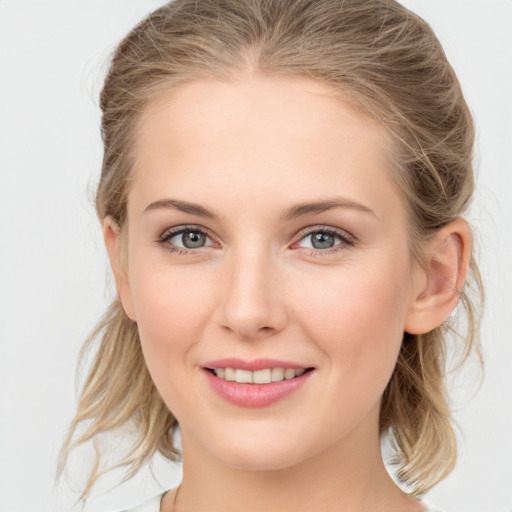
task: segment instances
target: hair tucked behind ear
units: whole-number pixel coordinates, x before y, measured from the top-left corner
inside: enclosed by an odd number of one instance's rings
[[[391,173],[408,211],[412,255],[422,262],[421,245],[442,227],[465,214],[474,189],[472,165],[474,131],[471,116],[454,73],[435,35],[425,22],[393,0],[177,0],[152,13],[123,40],[114,55],[101,96],[104,157],[96,204],[100,219],[110,216],[124,229],[138,118],[148,103],[181,83],[204,77],[235,78],[248,73],[287,76],[305,76],[332,85],[346,101],[382,122],[393,140]],[[177,454],[171,437],[178,423],[164,405],[148,375],[140,347],[136,325],[123,313],[117,299],[86,344],[87,351],[97,338],[99,346],[92,369],[83,388],[77,412],[64,447],[61,469],[70,450],[92,438],[131,422],[140,434],[132,449],[123,462],[135,472],[158,450],[171,460]],[[426,491],[451,471],[456,461],[456,449],[444,379],[447,347],[446,326],[441,326],[424,335],[405,335],[397,366],[384,394],[381,412],[381,433],[390,433],[395,441],[399,475],[418,495]],[[460,308],[467,328],[462,337],[461,362],[478,346],[479,301],[483,292],[477,266],[472,259],[467,283],[461,293]],[[97,466],[93,471],[82,497],[86,496],[99,475]]]

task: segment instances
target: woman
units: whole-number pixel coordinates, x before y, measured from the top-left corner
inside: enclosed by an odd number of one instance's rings
[[[157,451],[172,460],[178,456],[172,436],[180,426],[184,475],[180,487],[146,505],[155,511],[260,510],[426,511],[419,497],[454,469],[456,451],[444,383],[445,334],[452,328],[447,321],[459,302],[466,311],[465,357],[476,347],[477,311],[467,292],[468,282],[482,287],[472,253],[471,228],[463,218],[473,191],[472,157],[474,133],[471,117],[455,75],[431,29],[419,18],[393,1],[283,0],[177,0],[153,13],[127,36],[116,51],[102,93],[104,160],[96,204],[119,295],[89,341],[101,339],[64,452],[96,436],[132,423],[139,438],[123,462],[135,471]],[[406,493],[388,476],[381,452],[381,440],[390,439]],[[100,472],[95,468],[83,493],[86,497]]]

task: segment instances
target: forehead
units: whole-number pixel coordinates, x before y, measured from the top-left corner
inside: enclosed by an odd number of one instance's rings
[[[177,148],[194,140],[197,144],[211,141],[214,134],[216,144],[223,138],[225,143],[255,136],[259,139],[266,137],[266,142],[285,143],[286,138],[315,141],[313,135],[317,132],[319,140],[329,133],[334,137],[340,134],[332,131],[334,125],[341,129],[340,123],[351,123],[351,129],[343,131],[343,138],[347,140],[364,135],[365,139],[381,146],[391,143],[384,128],[374,119],[351,106],[342,92],[329,85],[316,80],[299,77],[281,77],[258,75],[249,75],[243,78],[229,80],[205,79],[183,83],[152,101],[143,113],[138,126],[139,143],[146,143],[162,134],[161,128],[165,128],[168,138],[172,136]]]
[[[269,204],[269,194],[278,202],[282,194],[300,201],[332,194],[352,195],[361,202],[382,194],[383,186],[391,188],[388,153],[391,143],[384,127],[371,117],[360,112],[344,101],[340,93],[330,86],[311,79],[254,76],[230,81],[200,80],[183,84],[153,101],[141,116],[136,136],[134,194],[148,202],[166,190],[178,194],[222,200],[222,195],[232,192],[245,195],[244,200],[264,200]]]

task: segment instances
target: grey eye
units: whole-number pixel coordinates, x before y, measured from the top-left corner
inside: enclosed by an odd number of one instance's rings
[[[334,229],[324,228],[317,228],[319,229],[309,231],[309,233],[305,233],[297,245],[300,247],[316,250],[318,255],[322,254],[322,252],[329,253],[328,249],[333,249],[333,252],[344,248],[353,246],[354,244],[353,240],[347,235]]]
[[[311,246],[316,249],[325,249],[333,247],[336,243],[336,238],[340,237],[331,233],[325,232],[316,232],[309,235],[311,242]]]
[[[183,247],[189,249],[199,248],[205,246],[207,238],[207,235],[204,233],[199,231],[187,230],[177,234],[171,237],[169,241],[174,245],[179,247]]]

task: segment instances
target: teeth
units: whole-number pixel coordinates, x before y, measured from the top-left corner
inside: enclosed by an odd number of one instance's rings
[[[271,375],[271,370],[269,369],[262,369],[264,370],[260,370],[252,372],[253,376],[253,383],[262,384],[264,384],[272,382]]]
[[[280,381],[284,379],[284,369],[280,368],[273,368],[271,378],[272,376],[272,382],[276,382]]]
[[[288,380],[301,375],[305,372],[305,368],[295,369],[271,368],[254,371],[250,371],[241,369],[227,368],[217,368],[213,370],[217,377],[230,381],[234,381],[238,383],[246,383],[265,384],[273,382],[278,382],[284,380]]]
[[[228,368],[224,369],[225,374],[224,379],[230,381],[235,381],[235,370],[232,368]]]
[[[284,378],[287,380],[291,379],[295,377],[295,371],[292,369],[286,369],[284,372]]]
[[[253,372],[245,370],[240,369],[236,369],[235,372],[235,381],[239,383],[252,383],[253,381]]]

